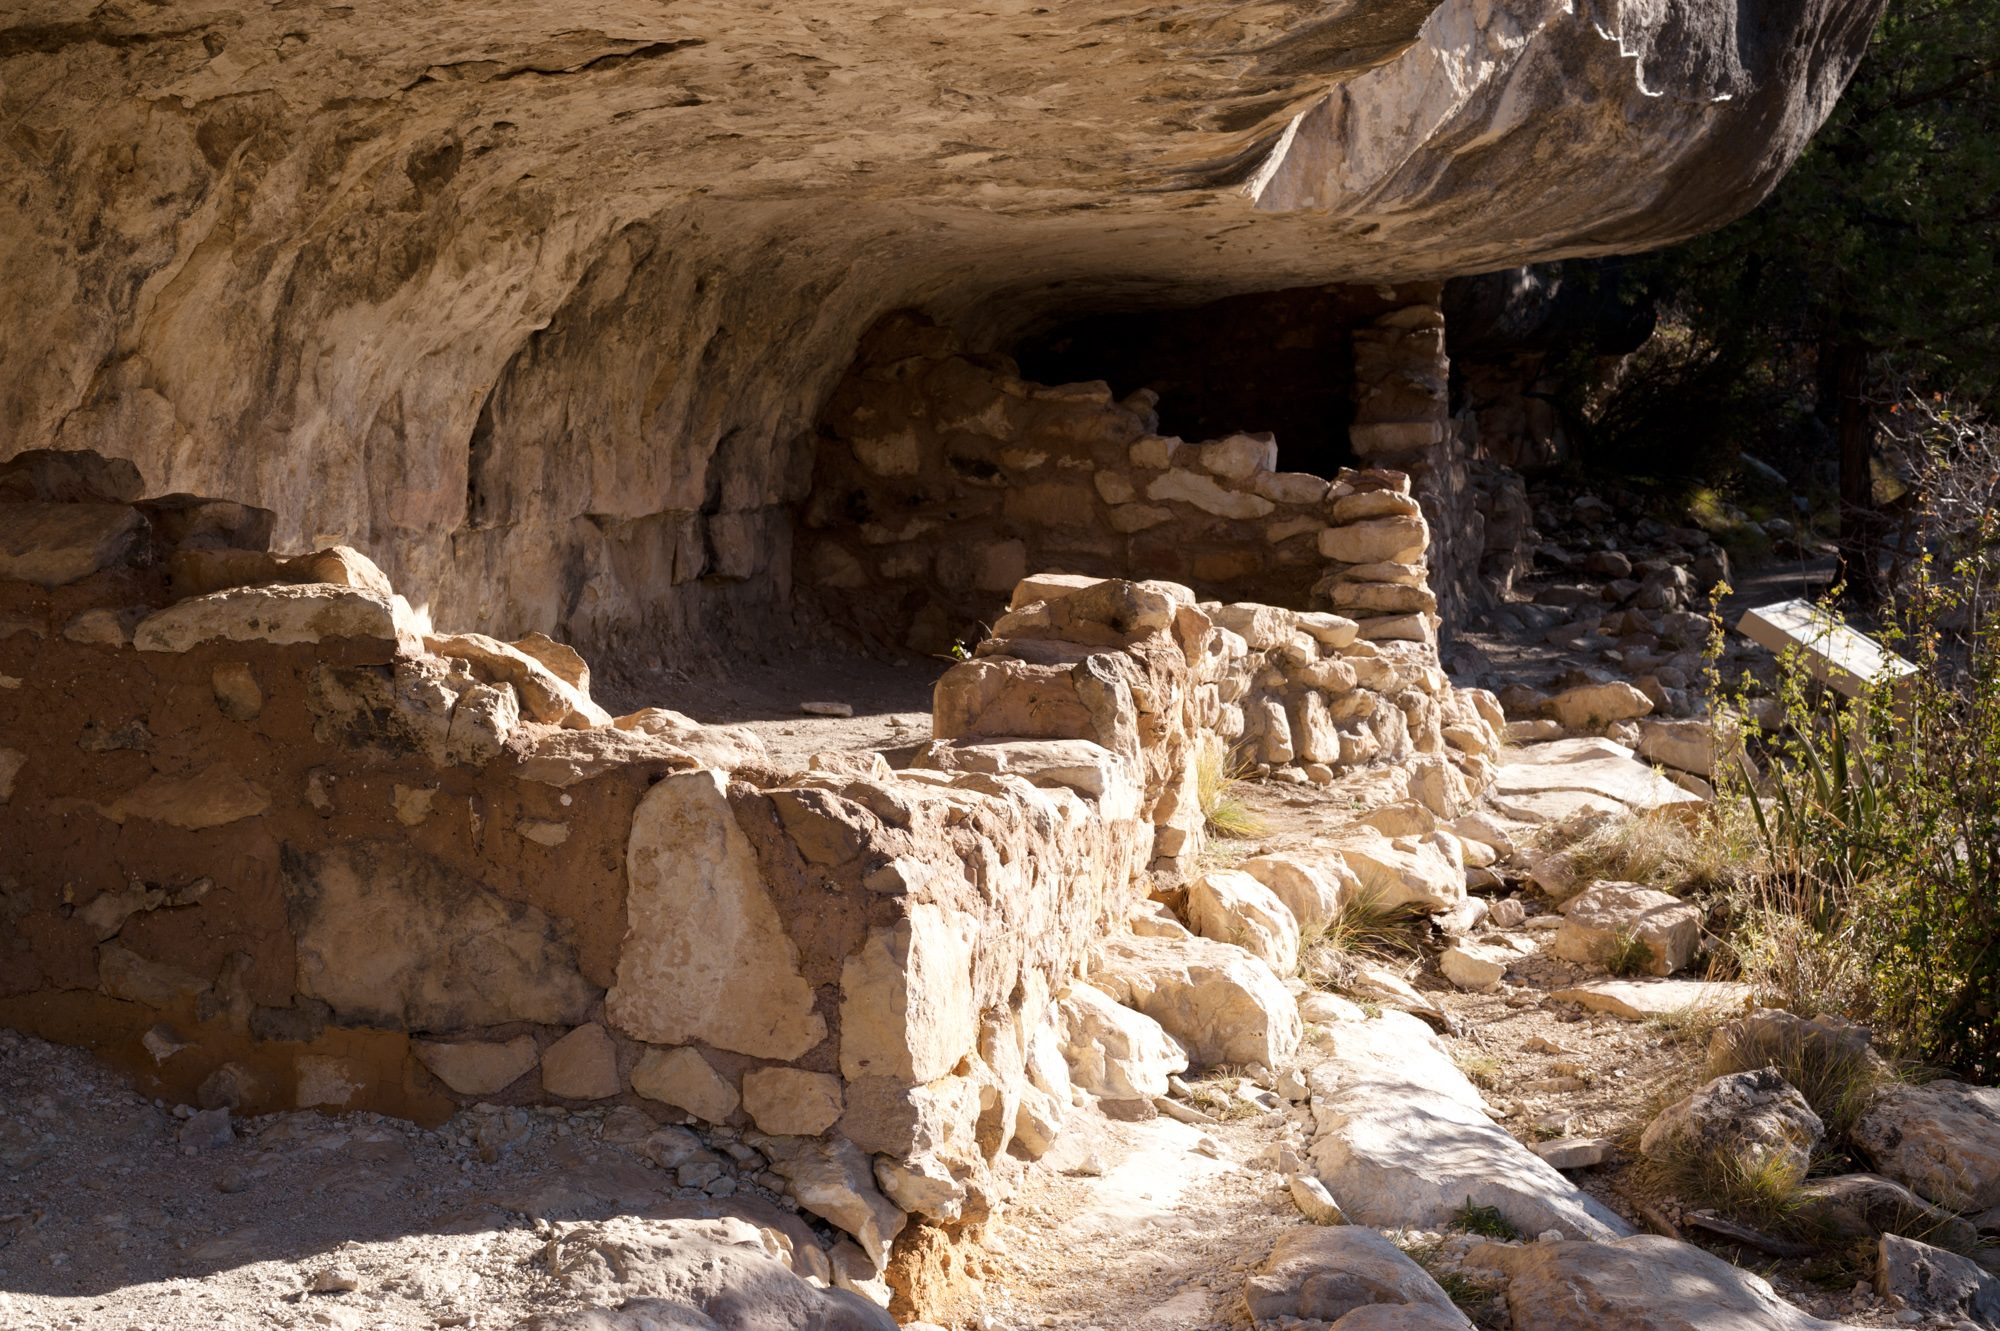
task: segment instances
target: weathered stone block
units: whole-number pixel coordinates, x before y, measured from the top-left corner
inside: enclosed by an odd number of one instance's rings
[[[0,578],[54,587],[72,583],[138,556],[149,536],[148,522],[138,510],[122,503],[0,503]]]
[[[1352,564],[1392,563],[1413,564],[1421,560],[1429,541],[1428,528],[1420,517],[1387,517],[1327,528],[1319,538],[1319,550],[1325,557]]]
[[[666,776],[640,800],[627,846],[627,925],[614,983],[605,1000],[606,1020],[624,1033],[657,1045],[702,1042],[735,1052],[776,1059],[795,1059],[826,1038],[826,1021],[815,1011],[813,986],[799,973],[798,953],[767,890],[755,855],[736,821],[719,773],[700,770]]]

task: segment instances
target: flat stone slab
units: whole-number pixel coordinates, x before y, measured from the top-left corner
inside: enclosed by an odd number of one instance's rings
[[[1916,666],[1850,626],[1829,610],[1803,599],[1793,599],[1747,610],[1739,621],[1737,629],[1758,644],[1778,654],[1797,649],[1809,673],[1845,696],[1857,697],[1869,687],[1892,682],[1914,674]]]
[[[1623,745],[1599,737],[1560,740],[1519,747],[1499,769],[1487,800],[1503,816],[1533,823],[1556,822],[1581,812],[1606,813],[1638,812],[1670,805],[1700,803],[1699,798],[1660,774]]]
[[[1603,1243],[1482,1244],[1470,1253],[1467,1264],[1495,1268],[1508,1273],[1507,1304],[1515,1326],[1540,1331],[1846,1331],[1847,1324],[1819,1320],[1786,1303],[1765,1280],[1698,1248],[1656,1235],[1638,1235]]]
[[[1749,1009],[1751,1002],[1750,986],[1735,982],[1670,979],[1638,980],[1604,979],[1558,990],[1551,995],[1555,1000],[1579,1003],[1589,1010],[1603,1012],[1631,1020],[1670,1018],[1701,1011],[1728,1013]]]
[[[1498,1126],[1485,1112],[1481,1096],[1426,1027],[1408,1014],[1389,1012],[1375,1019],[1332,1027],[1334,1055],[1308,1073],[1315,1132],[1309,1153],[1311,1168],[1353,1222],[1385,1228],[1440,1227],[1468,1203],[1494,1207],[1520,1231],[1534,1235],[1553,1228],[1572,1238],[1610,1239],[1632,1233],[1625,1222]]]

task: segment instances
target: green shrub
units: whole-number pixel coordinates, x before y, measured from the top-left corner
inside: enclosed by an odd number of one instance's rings
[[[1488,1205],[1476,1205],[1468,1198],[1464,1205],[1453,1214],[1450,1223],[1453,1227],[1489,1238],[1512,1240],[1522,1237],[1517,1228],[1495,1207]]]
[[[1736,768],[1730,793],[1746,798],[1759,833],[1760,859],[1734,903],[1733,951],[1761,1000],[1809,1015],[1827,1011],[1868,1020],[1895,1051],[1985,1083],[2000,1075],[2000,731],[2000,616],[1984,613],[1986,570],[1977,560],[1962,562],[1943,580],[1925,563],[1886,618],[1885,638],[1917,667],[1915,673],[1849,704],[1819,690],[1795,656],[1780,661],[1779,688],[1786,724]]]

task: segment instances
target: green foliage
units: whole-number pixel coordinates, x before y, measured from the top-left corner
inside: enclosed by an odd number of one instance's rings
[[[1404,1242],[1400,1244],[1407,1256],[1430,1275],[1455,1306],[1481,1331],[1511,1326],[1498,1284],[1478,1279],[1449,1264],[1443,1242],[1413,1243]]]
[[[1756,523],[1739,521],[1738,505],[1754,518],[1769,489],[1742,472],[1736,459],[1749,451],[1777,464],[1814,510],[1808,526],[1838,537],[1857,599],[1870,604],[1879,597],[1878,562],[1899,552],[1889,512],[1900,486],[1879,437],[1902,403],[1939,394],[1990,416],[2000,401],[2000,163],[2000,4],[1992,0],[1891,0],[1858,70],[1818,134],[1766,202],[1736,223],[1673,249],[1630,260],[1619,270],[1621,288],[1656,304],[1660,325],[1653,339],[1607,380],[1585,361],[1565,367],[1569,410],[1590,461],[1664,481],[1726,520],[1702,522],[1745,568],[1763,562],[1773,547]],[[1737,502],[1718,504],[1717,488]]]
[[[1823,1010],[1870,1020],[1897,1051],[1983,1082],[2000,1075],[2000,618],[1982,612],[1983,569],[1964,562],[1942,580],[1924,563],[1884,634],[1916,667],[1915,673],[1850,705],[1818,691],[1796,658],[1780,662],[1785,725],[1778,735],[1737,771],[1736,792],[1748,797],[1763,844],[1758,871],[1737,903],[1734,951],[1761,998],[1809,1015]]]
[[[1512,1240],[1520,1238],[1519,1230],[1495,1207],[1488,1205],[1475,1205],[1468,1196],[1464,1205],[1453,1214],[1449,1223],[1455,1228],[1486,1237],[1505,1240]]]
[[[1818,135],[1769,201],[1739,223],[1673,252],[1654,266],[1655,280],[1675,295],[1713,360],[1747,369],[1749,382],[1799,382],[1798,368],[1787,359],[1830,340],[1857,340],[1899,371],[1975,401],[1991,402],[2000,368],[2000,249],[1991,240],[2000,212],[2000,6],[1989,0],[1892,0],[1855,76]]]
[[[1621,931],[1614,936],[1610,949],[1604,958],[1606,967],[1613,976],[1634,977],[1648,974],[1655,960],[1654,950],[1647,942],[1629,933]]]

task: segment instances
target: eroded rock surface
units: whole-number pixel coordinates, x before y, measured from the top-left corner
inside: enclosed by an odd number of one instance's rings
[[[217,0],[115,13],[78,0],[36,0],[0,29],[0,114],[28,131],[8,152],[13,189],[0,207],[0,439],[126,454],[164,485],[280,507],[282,543],[330,532],[377,555],[412,598],[469,627],[538,628],[596,644],[640,623],[661,638],[698,639],[782,599],[789,579],[786,504],[799,497],[802,434],[861,331],[885,310],[918,303],[970,327],[1002,328],[1107,294],[1188,298],[1306,283],[1432,277],[1568,253],[1623,253],[1687,236],[1744,211],[1772,185],[1838,94],[1880,6],[1870,0],[1688,1],[1599,12],[1529,0],[1376,0],[1338,13],[1203,2],[1162,24],[1117,7],[937,14],[851,0],[803,14],[743,4],[669,12],[624,0],[577,8],[545,1],[463,16],[413,2],[298,12]]]
[[[1378,1019],[1335,1027],[1333,1057],[1315,1068],[1309,1077],[1316,1130],[1310,1153],[1312,1168],[1352,1218],[1362,1223],[1386,1226],[1440,1226],[1467,1204],[1494,1207],[1519,1230],[1534,1234],[1551,1228],[1576,1237],[1615,1238],[1631,1232],[1624,1222],[1505,1132],[1485,1114],[1479,1094],[1420,1021],[1403,1013],[1386,1013]]]
[[[1641,1234],[1610,1242],[1540,1243],[1517,1247],[1488,1245],[1478,1253],[1510,1275],[1505,1297],[1515,1325],[1543,1331],[1795,1331],[1834,1331],[1839,1325],[1804,1314],[1777,1296],[1766,1281],[1698,1248],[1659,1236]]]

